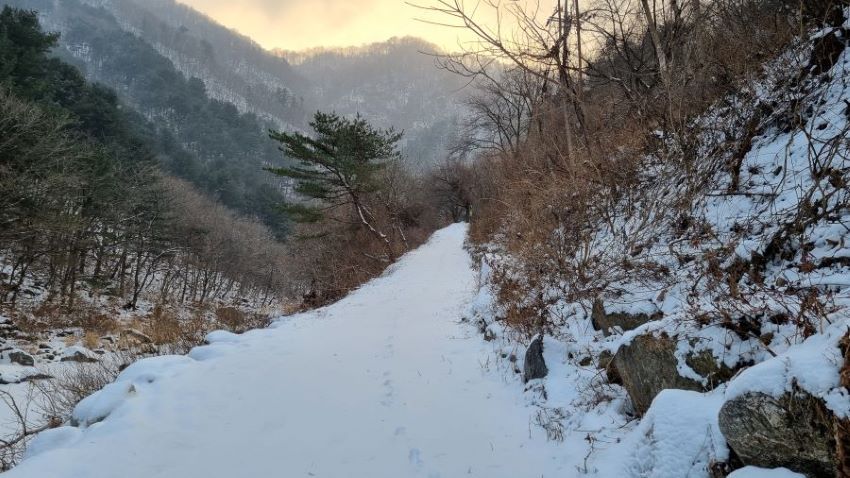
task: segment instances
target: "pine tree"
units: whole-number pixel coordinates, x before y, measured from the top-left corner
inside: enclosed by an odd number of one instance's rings
[[[46,87],[45,82],[46,65],[45,61],[46,55],[57,43],[59,36],[54,33],[44,33],[41,29],[36,12],[24,10],[15,9],[7,5],[0,12],[0,79],[7,87],[11,86],[15,88],[15,92],[26,97],[31,97],[39,93]]]
[[[321,221],[329,211],[349,206],[357,221],[383,242],[391,260],[395,259],[389,237],[378,229],[374,217],[367,204],[366,197],[380,189],[379,173],[391,162],[401,158],[396,145],[403,135],[391,129],[385,130],[376,129],[359,116],[353,119],[317,112],[310,125],[314,132],[313,138],[297,132],[272,132],[271,137],[282,144],[281,149],[287,157],[298,161],[296,165],[268,169],[275,174],[293,179],[295,183],[295,192],[300,196],[300,200],[286,204],[285,208],[295,221],[308,223]]]

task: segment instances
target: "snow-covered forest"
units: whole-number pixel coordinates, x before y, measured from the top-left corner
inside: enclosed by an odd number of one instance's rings
[[[850,6],[846,0],[511,0],[426,0],[409,6],[421,23],[465,34],[452,50],[404,34],[378,43],[306,50],[270,49],[175,0],[7,0],[0,5],[0,471],[11,477],[218,477],[243,476],[764,478],[850,477]]]

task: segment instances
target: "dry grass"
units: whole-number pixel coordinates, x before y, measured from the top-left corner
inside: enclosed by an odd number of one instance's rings
[[[248,312],[243,311],[231,306],[217,308],[215,312],[216,322],[220,327],[235,333],[243,333],[248,330],[267,327],[271,322],[271,318],[270,314],[258,311]]]
[[[88,333],[98,334],[102,336],[117,332],[120,328],[120,324],[116,314],[105,311],[99,310],[93,307],[87,307],[73,311],[70,315],[72,326],[78,327]]]
[[[101,335],[95,332],[91,331],[86,331],[83,336],[82,341],[83,346],[91,350],[99,348],[101,344]]]

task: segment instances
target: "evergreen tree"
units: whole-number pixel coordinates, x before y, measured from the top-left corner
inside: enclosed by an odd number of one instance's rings
[[[0,12],[0,82],[9,85],[14,85],[21,96],[33,96],[41,92],[46,86],[46,68],[45,59],[47,52],[57,44],[58,34],[45,33],[41,30],[36,12],[11,8],[7,4]]]
[[[366,201],[367,196],[381,189],[379,174],[390,162],[400,159],[397,144],[403,134],[390,129],[386,130],[376,129],[359,116],[353,119],[317,112],[310,125],[314,132],[313,138],[297,132],[272,132],[271,137],[282,144],[281,149],[287,157],[298,161],[295,165],[269,169],[272,173],[295,180],[294,190],[303,200],[288,203],[284,207],[297,222],[317,222],[324,218],[326,212],[343,207],[350,207],[356,221],[385,243],[389,257],[394,259],[388,236],[377,228],[375,218]]]

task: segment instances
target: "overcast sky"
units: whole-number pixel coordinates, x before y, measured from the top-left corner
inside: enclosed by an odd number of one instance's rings
[[[394,36],[418,36],[449,49],[456,44],[458,31],[417,22],[414,18],[422,16],[422,12],[400,0],[178,0],[207,14],[219,22],[251,37],[266,48],[279,48],[295,50],[319,46],[349,46],[384,40]],[[430,0],[421,0],[424,4]]]

